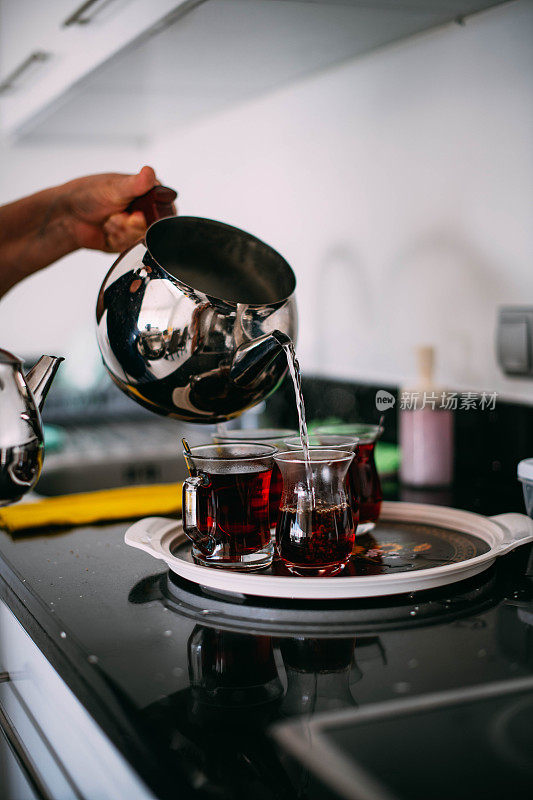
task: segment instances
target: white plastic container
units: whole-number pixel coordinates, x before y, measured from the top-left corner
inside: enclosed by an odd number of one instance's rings
[[[517,472],[519,481],[522,483],[524,498],[527,514],[533,519],[533,458],[529,458],[521,461],[518,465]]]

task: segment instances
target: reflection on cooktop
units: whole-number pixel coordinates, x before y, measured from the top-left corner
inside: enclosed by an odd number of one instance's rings
[[[472,615],[497,604],[503,598],[504,584],[497,580],[497,571],[493,568],[478,576],[453,586],[402,595],[342,601],[316,601],[288,600],[237,595],[232,595],[188,582],[169,572],[149,577],[135,585],[129,595],[130,602],[141,604],[157,600],[165,607],[196,621],[225,629],[281,636],[297,633],[313,635],[329,638],[349,633],[400,629],[441,623]]]
[[[346,800],[428,800],[469,800],[473,798],[530,800],[533,777],[533,679],[528,678],[490,684],[473,688],[370,706],[358,712],[345,711],[317,715],[307,726],[301,722],[277,724],[274,736],[299,760]]]
[[[238,797],[244,782],[251,797],[260,783],[267,798],[330,797],[329,791],[313,777],[313,769],[284,758],[276,762],[269,735],[260,749],[255,746],[259,731],[272,730],[284,721],[318,719],[323,714],[370,708],[368,701],[415,696],[432,689],[439,674],[442,686],[477,684],[481,674],[498,678],[502,676],[498,657],[489,644],[496,635],[511,662],[511,673],[521,674],[520,662],[530,672],[533,660],[525,656],[524,638],[533,628],[524,624],[524,615],[533,622],[533,585],[526,577],[518,581],[514,572],[501,569],[501,562],[483,574],[449,587],[393,597],[314,603],[228,595],[191,584],[169,571],[150,576],[134,585],[128,598],[132,604],[155,606],[196,623],[187,643],[189,686],[146,707],[143,712],[153,729],[201,771],[208,788],[224,787],[221,797]],[[504,718],[496,729],[500,749],[519,759],[528,742],[518,709],[517,722]],[[426,645],[413,647],[415,631],[425,632]],[[382,754],[394,746],[392,741],[384,748],[376,744],[381,735],[377,728],[374,751]],[[411,794],[401,785],[397,797],[411,799]],[[408,725],[402,735],[407,747],[410,734]],[[461,661],[454,660],[454,652],[461,652]],[[469,767],[459,763],[458,772]]]

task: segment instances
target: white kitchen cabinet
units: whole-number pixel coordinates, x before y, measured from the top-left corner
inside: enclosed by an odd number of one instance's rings
[[[4,0],[0,6],[0,94],[2,131],[6,135],[14,135],[30,121],[37,119],[81,79],[127,45],[160,24],[170,14],[174,14],[198,4],[201,0],[89,0],[54,0],[45,3],[32,0]]]
[[[4,135],[16,139],[95,141],[110,140],[143,143],[171,125],[180,125],[299,79],[305,75],[411,35],[503,2],[499,0],[395,0],[268,0],[103,0],[36,2],[32,0],[4,0],[0,8],[0,124]]]
[[[5,603],[0,600],[0,746],[0,800],[29,800],[31,794],[21,794],[28,785],[39,800],[114,800],[118,797],[130,800],[155,800],[153,796],[54,669]]]
[[[32,72],[31,67],[23,67],[32,56],[40,53],[52,57],[52,52],[58,50],[62,23],[79,4],[76,0],[48,0],[48,2],[37,2],[33,0],[2,0],[0,7],[0,84],[7,80],[15,88],[26,84]],[[36,77],[39,73],[34,69],[33,73]],[[44,70],[44,60],[40,69]]]

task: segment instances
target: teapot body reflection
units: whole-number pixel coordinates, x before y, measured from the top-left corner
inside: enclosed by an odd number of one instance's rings
[[[288,263],[274,250],[248,233],[216,221],[192,217],[168,217],[154,221],[144,239],[119,257],[104,280],[97,303],[97,336],[104,363],[113,381],[128,395],[144,406],[158,413],[193,422],[213,423],[233,418],[262,400],[275,390],[285,375],[288,363],[282,346],[296,337],[295,277]]]

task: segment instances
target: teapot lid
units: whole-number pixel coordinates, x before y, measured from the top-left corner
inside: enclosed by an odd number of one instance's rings
[[[0,348],[0,364],[5,364],[18,365],[20,366],[23,362],[23,360],[17,357],[8,351]]]

